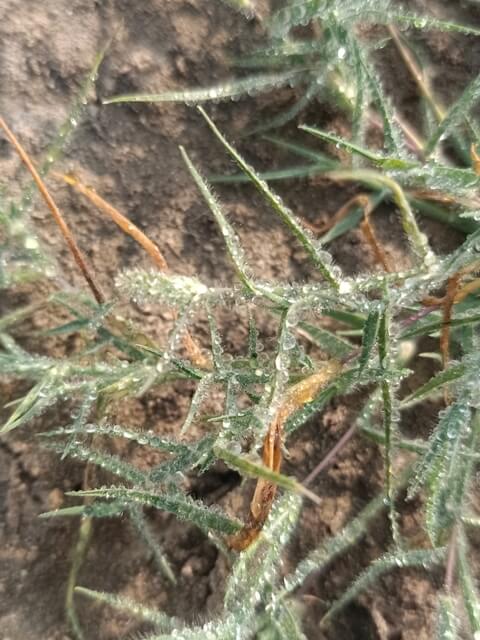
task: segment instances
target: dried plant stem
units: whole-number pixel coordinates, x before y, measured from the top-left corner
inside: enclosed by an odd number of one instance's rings
[[[287,390],[285,399],[278,410],[268,429],[264,440],[263,453],[263,464],[276,473],[280,472],[282,456],[283,427],[289,416],[308,402],[312,401],[314,396],[336,375],[342,370],[341,362],[334,360],[330,360],[318,371],[307,378],[299,382]],[[242,529],[226,541],[233,550],[241,551],[247,548],[258,537],[269,514],[277,491],[277,485],[269,480],[259,477],[250,506],[250,512],[248,520]]]
[[[418,87],[422,96],[423,96],[430,106],[436,118],[439,122],[445,118],[445,110],[439,106],[427,81],[407,47],[403,43],[396,27],[389,24],[388,29],[397,48],[402,58]]]
[[[442,356],[442,363],[444,368],[447,368],[450,357],[450,324],[452,316],[452,312],[461,275],[460,274],[456,274],[448,279],[446,293],[443,299],[442,306],[443,317],[442,328],[440,338],[440,348]]]
[[[476,291],[480,288],[480,278],[477,278],[463,286],[461,288],[455,295],[455,304],[459,303],[472,293]]]
[[[304,219],[302,221],[307,228],[314,232],[322,235],[328,231],[346,217],[353,206],[357,205],[363,208],[367,206],[365,202],[370,200],[365,194],[357,194],[351,198],[343,205],[335,213],[328,222],[322,222],[318,223],[310,222]]]
[[[449,340],[451,319],[453,306],[464,300],[467,296],[476,291],[480,288],[480,278],[476,278],[470,282],[460,287],[461,278],[468,274],[479,269],[479,264],[476,262],[467,268],[461,270],[449,278],[447,282],[446,294],[441,298],[433,296],[427,296],[421,301],[430,312],[442,307],[443,315],[442,331],[440,338],[440,345],[442,356],[443,367],[446,368],[449,360]],[[422,317],[427,314],[423,312]]]
[[[470,153],[474,171],[478,175],[480,175],[480,156],[476,150],[476,146],[473,142],[470,149]]]
[[[388,175],[383,174],[369,169],[360,169],[358,170],[338,170],[327,173],[325,176],[335,181],[360,181],[372,185],[379,185],[386,188],[391,191],[392,197],[400,212],[402,225],[405,233],[412,247],[420,260],[429,262],[434,259],[434,255],[429,245],[427,237],[421,231],[418,225],[414,214],[403,189],[398,182]]]
[[[401,327],[406,328],[412,325],[416,322],[430,314],[439,308],[440,304],[437,299],[432,299],[426,296],[422,302],[425,306],[420,310],[401,321]]]
[[[29,156],[1,116],[0,117],[0,126],[4,131],[7,138],[14,148],[31,175],[38,188],[65,240],[95,299],[100,304],[105,303],[105,298],[86,262],[84,257],[74,238],[70,229],[46,187]]]
[[[383,267],[386,272],[391,273],[393,271],[386,253],[378,239],[374,228],[371,222],[370,216],[372,210],[370,198],[364,196],[364,202],[362,206],[364,207],[364,219],[361,224],[361,229],[367,241],[372,248],[376,259]]]
[[[398,114],[395,114],[395,119],[405,135],[406,140],[406,144],[410,150],[417,154],[420,158],[424,156],[423,148],[425,143],[413,129],[410,125],[405,122]],[[380,131],[383,130],[383,123],[378,114],[370,110],[368,113],[368,119],[371,125]]]
[[[54,172],[55,177],[62,179],[69,185],[73,187],[87,198],[99,209],[108,215],[123,231],[129,235],[139,244],[144,248],[158,268],[163,271],[168,271],[168,265],[158,246],[149,238],[133,223],[103,198],[93,189],[85,185],[76,177],[72,175],[62,175]]]
[[[372,202],[369,196],[365,194],[357,194],[347,201],[334,215],[327,223],[312,223],[304,220],[304,225],[315,233],[324,234],[346,217],[353,206],[358,206],[364,210],[364,219],[361,224],[360,228],[366,240],[373,250],[376,259],[389,274],[393,271],[390,264],[387,256],[377,237],[373,226],[370,219],[372,211]]]
[[[157,245],[142,231],[130,220],[103,198],[93,189],[83,184],[77,177],[70,175],[65,175],[54,173],[53,175],[58,178],[63,180],[83,195],[100,210],[108,215],[122,230],[136,241],[147,253],[160,271],[169,271],[168,263]],[[202,368],[210,368],[210,362],[203,354],[201,349],[194,340],[188,331],[184,334],[184,345],[190,358],[194,364]]]
[[[462,287],[460,285],[462,277],[471,272],[478,270],[478,265],[476,261],[474,264],[458,272],[449,278],[447,282],[446,292],[444,296],[440,298],[433,296],[426,296],[422,301],[426,308],[422,315],[416,314],[414,320],[440,308],[442,309],[442,327],[440,337],[440,349],[442,357],[442,363],[444,370],[448,366],[450,358],[450,329],[453,309],[454,305],[464,300],[467,296],[480,288],[480,278],[476,278]],[[449,405],[450,397],[447,387],[444,392],[445,403]],[[407,321],[411,324],[411,317]],[[404,326],[408,326],[404,322]]]
[[[420,158],[424,158],[424,150],[425,142],[414,129],[397,114],[396,113],[395,119],[403,131],[406,139],[406,143]]]
[[[327,468],[333,461],[337,455],[345,445],[349,442],[356,432],[357,426],[354,422],[327,454],[315,467],[302,483],[305,487],[312,483],[315,478]]]

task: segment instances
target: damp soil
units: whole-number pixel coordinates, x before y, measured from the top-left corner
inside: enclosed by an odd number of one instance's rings
[[[204,282],[230,282],[233,274],[217,231],[182,162],[177,147],[183,144],[206,173],[231,171],[231,165],[194,109],[179,104],[102,106],[101,99],[112,94],[203,86],[230,78],[233,74],[229,61],[261,43],[265,32],[260,20],[247,21],[224,4],[210,0],[43,0],[0,0],[0,111],[35,159],[41,157],[67,112],[98,50],[114,36],[87,109],[59,164],[62,171],[74,171],[158,242],[174,272],[199,276]],[[69,411],[53,412],[0,440],[0,639],[5,640],[66,640],[71,637],[64,618],[63,603],[72,547],[78,532],[78,523],[69,519],[38,520],[39,513],[65,505],[64,492],[82,487],[83,466],[55,456],[39,448],[35,433],[65,422]],[[171,587],[155,571],[155,564],[126,520],[99,520],[78,583],[97,590],[117,592],[195,623],[219,612],[229,565],[198,529],[158,511],[147,515],[179,581]],[[392,572],[341,614],[332,629],[320,629],[319,622],[329,601],[341,594],[360,570],[389,546],[388,525],[380,517],[363,540],[320,575],[311,575],[298,595],[308,638],[336,640],[426,640],[432,637],[435,595],[443,576],[419,571]],[[373,444],[356,437],[340,453],[332,465],[310,487],[322,498],[321,506],[306,505],[285,562],[291,568],[326,536],[336,533],[382,486],[382,452]],[[314,279],[304,254],[250,186],[231,186],[217,189],[257,271],[266,279]],[[149,264],[139,248],[64,186],[50,179],[49,185],[87,255],[104,290],[114,296],[113,281],[119,269]],[[244,129],[275,116],[296,98],[294,89],[283,89],[263,96],[207,107],[212,118],[258,169],[285,166],[292,159],[264,140],[241,137]],[[363,400],[355,394],[332,402],[290,441],[285,472],[304,478],[350,426]],[[455,35],[417,34],[418,46],[428,54],[433,85],[446,104],[478,71],[480,40]],[[149,391],[144,397],[118,403],[112,417],[122,424],[175,435],[186,412],[192,389],[180,384],[159,392]],[[34,201],[31,218],[44,250],[57,261],[61,277],[1,294],[0,305],[2,312],[37,299],[58,288],[84,287],[41,201]],[[280,183],[277,189],[298,215],[311,222],[325,221],[356,192],[353,187],[335,187],[324,181],[303,180]],[[236,513],[246,509],[253,486],[218,464],[205,475],[187,479],[192,495]],[[78,598],[78,608],[88,640],[114,640],[144,629],[135,620]],[[416,87],[389,45],[378,57],[388,90],[406,120],[416,125],[419,104]],[[52,312],[41,312],[15,329],[15,336],[28,348],[59,357],[76,347],[57,338],[39,342],[34,332],[53,325],[61,319]],[[336,261],[349,273],[378,268],[360,233],[354,229],[330,246]],[[408,263],[395,211],[385,207],[375,218],[379,235],[395,264]],[[480,12],[472,3],[419,0],[413,7],[479,26]],[[300,120],[341,132],[346,126],[340,114],[316,101],[296,122],[286,126],[285,134],[293,135]],[[1,179],[14,195],[26,178],[10,148],[0,140]],[[147,306],[138,311],[145,331],[161,341],[172,322],[170,313]],[[221,320],[227,350],[240,350],[246,338],[245,318],[226,312]],[[431,403],[421,411],[405,415],[406,434],[427,436],[439,407]],[[431,221],[421,220],[437,251],[448,251],[462,240],[460,235]],[[407,538],[421,543],[421,504],[411,503],[402,511],[401,525]],[[24,384],[1,382],[0,407],[28,390]],[[155,457],[127,448],[120,451],[145,468],[156,463]],[[206,323],[199,321],[196,336],[207,343]],[[261,14],[268,14],[268,1],[258,2]],[[265,340],[273,336],[271,327],[264,323]]]

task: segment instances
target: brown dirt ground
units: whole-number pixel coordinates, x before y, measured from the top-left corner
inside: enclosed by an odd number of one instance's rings
[[[117,36],[102,66],[94,99],[66,151],[61,169],[74,170],[157,240],[175,273],[197,274],[207,282],[229,280],[232,274],[220,237],[180,159],[177,146],[182,143],[205,170],[218,171],[231,168],[194,109],[179,105],[102,107],[100,98],[114,93],[207,85],[229,77],[228,57],[246,52],[263,37],[259,21],[248,22],[225,6],[211,0],[103,0],[0,0],[0,110],[34,157],[40,157],[63,119],[96,52],[118,28]],[[37,447],[33,434],[62,418],[57,414],[46,417],[0,441],[0,639],[5,640],[60,640],[71,638],[63,618],[63,596],[77,523],[66,520],[40,521],[36,516],[63,503],[63,491],[81,486],[82,466],[60,460]],[[228,565],[199,531],[166,514],[154,513],[150,518],[180,580],[176,588],[166,586],[127,521],[99,521],[80,578],[81,584],[96,589],[119,592],[192,621],[204,619],[219,609]],[[389,575],[341,615],[334,629],[322,633],[317,626],[327,601],[341,593],[355,575],[389,543],[385,522],[379,518],[368,537],[321,576],[312,576],[300,593],[309,638],[424,640],[431,638],[435,591],[441,583],[441,576],[407,572]],[[286,563],[291,567],[327,534],[336,532],[381,486],[381,454],[377,448],[356,438],[341,452],[334,465],[311,486],[323,499],[323,507],[306,506]],[[253,190],[247,187],[219,189],[259,275],[286,280],[312,277],[303,254]],[[50,180],[51,187],[106,291],[112,291],[113,276],[123,267],[149,264],[137,246],[99,217],[74,194]],[[286,163],[286,156],[262,141],[245,142],[238,135],[247,124],[273,115],[293,99],[290,91],[209,107],[209,112],[258,168]],[[304,477],[352,422],[362,398],[354,396],[334,402],[294,438],[286,471]],[[447,102],[479,70],[480,40],[434,34],[419,36],[419,44],[430,53],[434,86]],[[128,425],[174,432],[185,414],[190,390],[180,386],[119,405],[116,417]],[[298,214],[312,220],[332,214],[351,194],[353,190],[297,181],[277,187]],[[236,511],[246,506],[251,485],[239,488],[236,476],[218,466],[201,479],[190,478],[192,492],[206,500],[216,500]],[[113,640],[139,629],[133,620],[79,599],[79,609],[90,640]],[[381,60],[388,87],[405,117],[414,122],[418,101],[415,87],[402,65],[396,65],[394,48],[386,47]],[[83,286],[43,206],[37,201],[31,214],[44,246],[60,263],[63,282]],[[354,231],[332,244],[334,257],[349,273],[375,267],[359,233]],[[469,3],[423,0],[415,4],[439,16],[459,17],[468,23],[480,24],[480,12]],[[388,251],[396,261],[406,260],[394,212],[386,210],[375,219]],[[345,127],[342,118],[331,109],[315,103],[301,119],[331,129]],[[11,149],[0,141],[1,180],[9,185],[23,175]],[[432,405],[406,419],[408,434],[428,433],[438,408]],[[146,331],[159,338],[165,335],[169,315],[146,308],[142,320]],[[439,250],[445,251],[460,241],[452,232],[430,222],[422,222]],[[228,349],[240,348],[246,334],[231,313],[224,316],[223,325]],[[46,286],[2,294],[1,305],[4,310],[44,294]],[[25,345],[37,348],[29,333],[59,319],[40,314],[17,330]],[[402,515],[402,527],[413,540],[419,538],[419,506],[413,504]],[[23,384],[0,385],[0,405],[26,391]],[[41,348],[57,356],[74,346],[51,340]],[[146,457],[136,461],[148,466],[155,461]],[[207,336],[202,322],[197,335]]]

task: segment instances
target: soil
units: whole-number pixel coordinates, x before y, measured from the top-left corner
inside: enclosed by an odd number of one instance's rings
[[[220,237],[179,156],[178,145],[183,144],[207,174],[232,169],[195,109],[178,104],[102,106],[101,98],[118,93],[205,86],[232,76],[229,60],[262,42],[264,28],[259,20],[248,21],[224,4],[211,0],[103,0],[0,0],[0,111],[35,159],[41,157],[64,118],[96,53],[114,35],[87,110],[59,164],[62,171],[74,171],[158,242],[174,272],[199,276],[204,282],[229,282],[233,275]],[[71,637],[64,619],[63,598],[78,522],[67,519],[39,520],[38,514],[64,504],[64,491],[81,488],[83,466],[62,460],[39,448],[34,434],[63,419],[53,412],[0,440],[0,640],[65,640]],[[228,564],[199,530],[161,512],[148,515],[179,580],[174,588],[165,583],[127,521],[105,520],[98,522],[79,580],[83,586],[122,594],[191,621],[206,619],[220,609]],[[313,575],[299,593],[308,637],[335,640],[426,640],[432,637],[435,594],[442,581],[441,575],[404,571],[390,574],[342,613],[333,629],[320,630],[318,624],[328,602],[340,594],[366,564],[389,546],[388,527],[380,517],[367,537],[320,576]],[[382,486],[381,451],[357,437],[342,450],[335,462],[311,487],[322,499],[322,507],[306,505],[286,562],[291,567],[324,537],[339,530]],[[299,280],[313,277],[303,253],[250,186],[218,188],[256,269],[264,278]],[[148,259],[132,241],[98,216],[86,202],[51,178],[48,183],[105,291],[112,294],[115,275],[125,267],[148,266]],[[263,140],[242,138],[242,130],[279,112],[294,99],[294,90],[286,89],[254,98],[208,106],[210,115],[258,169],[286,165],[289,157]],[[305,477],[352,423],[363,398],[355,395],[333,402],[292,439],[286,472]],[[433,85],[446,104],[478,71],[480,40],[449,34],[420,34],[417,45],[429,54]],[[114,415],[121,423],[174,434],[185,414],[192,388],[181,385],[118,405]],[[49,283],[2,293],[0,312],[40,298],[57,286],[84,286],[41,201],[35,200],[31,217],[44,248],[58,262],[58,277]],[[354,193],[353,187],[333,187],[325,182],[290,181],[278,185],[278,191],[299,215],[311,221],[326,220]],[[218,465],[204,476],[189,479],[191,491],[197,496],[238,512],[247,505],[252,484],[239,485],[237,475]],[[78,607],[89,640],[114,640],[142,630],[136,621],[79,598]],[[418,102],[416,88],[391,45],[378,58],[389,90],[405,118],[415,124]],[[377,268],[359,231],[352,231],[330,246],[336,261],[349,273]],[[73,346],[52,338],[38,346],[32,331],[51,326],[60,319],[42,311],[15,331],[24,346],[59,356]],[[394,210],[385,209],[374,219],[388,254],[398,263],[406,263],[405,249]],[[468,2],[420,0],[414,5],[439,17],[449,17],[480,26],[480,10]],[[26,179],[11,148],[0,140],[1,179],[14,197]],[[345,127],[342,116],[316,102],[300,119],[330,130]],[[161,340],[170,326],[171,314],[144,306],[141,317],[145,331]],[[244,320],[226,312],[222,324],[227,350],[240,350],[245,338]],[[404,427],[409,435],[427,435],[438,408],[433,405],[407,415]],[[421,221],[437,250],[446,251],[459,243],[461,236],[430,221]],[[402,514],[402,528],[414,540],[420,535],[419,505],[412,504]],[[24,384],[1,383],[0,406],[27,391]],[[196,335],[206,339],[205,323],[199,322]],[[149,467],[156,460],[145,457],[135,462]],[[267,0],[258,3],[263,16],[269,11]],[[295,122],[285,132],[295,134]],[[268,341],[268,322],[263,329]]]

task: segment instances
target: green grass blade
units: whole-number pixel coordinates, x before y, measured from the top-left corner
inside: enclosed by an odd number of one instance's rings
[[[172,632],[182,627],[182,622],[178,619],[170,617],[160,611],[154,610],[144,605],[123,596],[93,590],[78,586],[75,589],[75,593],[86,597],[95,601],[103,603],[115,609],[128,614],[136,618],[149,623],[156,627],[159,631],[168,632]]]
[[[230,467],[241,472],[244,476],[255,478],[263,478],[285,489],[309,498],[316,503],[320,502],[317,496],[307,489],[294,478],[275,472],[263,465],[251,461],[244,457],[239,456],[228,450],[217,446],[214,450],[215,455],[226,463]]]
[[[300,129],[318,138],[331,143],[344,150],[358,155],[366,159],[379,166],[398,166],[398,168],[408,168],[413,164],[402,160],[391,157],[385,157],[378,153],[373,152],[361,146],[336,135],[335,134],[323,131],[317,128],[306,125],[300,125]]]
[[[66,451],[66,456],[79,460],[93,464],[121,478],[134,484],[144,484],[147,480],[147,475],[132,465],[122,460],[118,456],[91,449],[76,442],[69,443],[66,446],[62,444],[49,442],[44,444],[45,448],[52,450],[62,455]]]
[[[372,563],[340,597],[330,608],[322,620],[322,624],[329,622],[347,605],[375,582],[383,574],[399,568],[409,568],[416,567],[424,570],[439,563],[443,562],[445,555],[445,549],[442,548],[433,550],[416,550],[387,554]]]
[[[302,96],[290,107],[268,121],[264,123],[247,130],[246,135],[251,135],[265,132],[275,128],[279,128],[286,125],[304,110],[322,89],[325,83],[326,78],[324,73],[320,73],[308,86]]]
[[[436,640],[457,640],[460,622],[457,616],[458,605],[453,596],[449,595],[442,595],[439,599],[437,619]]]
[[[418,465],[415,471],[414,479],[409,489],[409,497],[414,496],[419,490],[430,478],[435,476],[438,464],[444,460],[450,453],[450,443],[455,439],[459,439],[465,427],[470,421],[470,410],[463,402],[455,402],[448,407],[441,413],[439,422],[428,443],[428,448]]]
[[[334,333],[323,328],[304,322],[300,322],[298,326],[301,332],[308,340],[333,357],[340,358],[345,358],[355,349],[354,345],[347,340],[338,336]]]
[[[136,267],[123,272],[116,279],[116,285],[131,297],[148,301],[156,301],[176,307],[183,307],[189,304],[193,299],[197,300],[215,293],[195,277],[167,274],[156,271],[147,271]]]
[[[428,201],[409,197],[409,201],[414,209],[423,215],[434,220],[436,220],[448,225],[466,234],[474,233],[479,227],[478,222],[472,219],[461,217],[461,214],[456,210],[447,209],[436,204]]]
[[[448,135],[454,126],[467,115],[475,103],[480,97],[480,75],[478,75],[468,86],[456,102],[452,105],[444,118],[440,123],[427,142],[425,149],[425,154],[430,155],[435,149],[438,143]]]
[[[57,132],[55,137],[47,149],[45,154],[45,158],[41,163],[39,167],[39,172],[41,176],[45,176],[49,171],[52,166],[61,156],[71,136],[81,121],[84,112],[88,103],[89,96],[97,81],[98,73],[107,52],[110,47],[110,40],[95,57],[91,68],[88,72],[73,103],[65,120],[62,124]],[[36,190],[36,185],[32,184],[23,191],[19,207],[21,211],[29,204]]]
[[[206,507],[202,502],[192,499],[182,493],[153,493],[146,491],[116,486],[84,491],[70,492],[66,495],[93,497],[125,502],[131,504],[138,504],[147,506],[172,513],[179,519],[189,521],[198,526],[203,530],[213,530],[225,534],[233,534],[241,528],[240,524],[224,515],[219,509]]]
[[[283,149],[308,160],[312,161],[312,163],[326,166],[330,164],[332,169],[340,167],[339,161],[327,155],[316,150],[314,150],[308,147],[274,135],[264,135],[262,138]]]
[[[259,178],[266,182],[278,181],[302,178],[307,178],[321,174],[332,169],[332,163],[327,163],[323,164],[315,164],[297,165],[276,170],[272,170],[258,173]],[[210,182],[214,184],[244,184],[252,182],[247,175],[241,174],[232,174],[230,175],[213,175],[209,177]]]
[[[366,54],[363,53],[361,46],[357,42],[355,47],[357,56],[367,81],[367,85],[370,93],[382,119],[383,125],[383,129],[384,145],[387,152],[398,157],[405,155],[404,146],[405,143],[403,133],[395,121],[394,112],[389,100],[385,94],[380,80],[376,71],[370,62]]]
[[[367,365],[371,356],[374,347],[377,340],[380,324],[381,315],[378,310],[373,310],[367,317],[364,327],[362,341],[362,348],[358,365],[358,373],[360,376]]]
[[[213,132],[228,152],[233,158],[239,166],[250,178],[259,191],[271,205],[281,219],[297,238],[301,243],[315,265],[333,288],[338,289],[338,279],[331,266],[331,257],[325,252],[318,249],[314,240],[309,233],[295,216],[291,210],[286,207],[278,195],[272,191],[266,182],[260,178],[253,168],[247,163],[243,159],[238,153],[227,141],[202,108],[198,107]]]
[[[335,180],[359,181],[378,185],[390,189],[393,199],[400,210],[402,226],[407,237],[413,249],[424,265],[429,266],[437,261],[435,255],[430,248],[428,240],[425,234],[421,232],[409,203],[403,190],[398,183],[389,176],[374,171],[361,169],[350,171],[337,171],[331,172],[328,176]]]
[[[458,570],[459,580],[462,592],[464,603],[473,637],[480,635],[480,600],[473,576],[471,572],[471,568],[467,553],[467,541],[463,531],[459,533],[458,548]]]
[[[296,69],[288,71],[270,74],[259,74],[242,79],[228,82],[207,88],[189,89],[181,91],[167,91],[159,93],[133,94],[114,96],[103,100],[103,104],[112,104],[134,102],[181,102],[189,104],[197,104],[210,101],[217,101],[236,98],[277,88],[301,78],[303,74],[304,69]]]
[[[65,435],[88,436],[107,436],[113,438],[121,438],[138,443],[138,444],[174,454],[182,454],[189,450],[188,446],[163,437],[158,436],[152,431],[138,431],[129,429],[119,425],[97,424],[90,423],[80,428],[73,426],[69,426],[39,434],[42,438],[57,438]]]
[[[34,417],[42,413],[48,407],[55,403],[59,395],[59,388],[48,374],[39,381],[21,400],[11,415],[4,424],[0,430],[0,434],[5,434],[21,426]]]
[[[38,517],[47,519],[61,517],[75,517],[98,518],[107,518],[123,516],[128,509],[128,505],[122,502],[95,502],[91,504],[76,505],[70,507],[60,508],[52,511],[41,513]]]
[[[155,537],[155,535],[146,519],[141,507],[137,505],[130,507],[128,511],[130,516],[130,520],[151,552],[160,574],[162,575],[174,585],[177,581],[170,564],[168,560]]]
[[[430,380],[410,394],[401,401],[400,407],[403,409],[410,407],[420,402],[431,395],[440,390],[446,385],[462,377],[465,372],[465,367],[462,363],[458,365],[453,365],[446,369],[441,371],[430,379]]]
[[[386,495],[382,494],[373,500],[350,522],[335,536],[329,538],[316,549],[310,552],[307,557],[300,562],[293,573],[285,578],[282,593],[287,594],[292,592],[301,585],[312,572],[320,571],[342,553],[355,544],[366,534],[369,524],[385,506],[384,500]]]
[[[442,20],[427,16],[404,12],[390,11],[387,13],[371,10],[369,10],[362,15],[363,18],[371,17],[377,23],[389,24],[395,22],[403,25],[421,30],[432,30],[461,33],[467,35],[471,35],[480,36],[480,30],[469,26]]]
[[[349,231],[357,227],[364,217],[364,209],[359,206],[352,208],[350,212],[341,220],[330,229],[323,235],[319,237],[318,241],[322,244],[326,244],[340,237]],[[383,202],[389,192],[389,191],[385,189],[380,191],[376,194],[369,198],[369,203],[370,211],[373,212],[381,202]]]
[[[402,339],[407,339],[421,335],[429,335],[439,331],[443,325],[443,320],[439,319],[418,323],[407,329],[401,335]],[[453,329],[459,327],[472,325],[480,323],[480,314],[466,314],[463,316],[457,317],[450,321],[450,327]]]
[[[236,272],[239,279],[249,292],[255,292],[255,288],[250,276],[246,261],[245,255],[238,238],[234,230],[223,213],[214,195],[206,182],[201,176],[191,161],[184,148],[180,146],[180,151],[187,167],[212,213],[219,227],[225,242]]]

